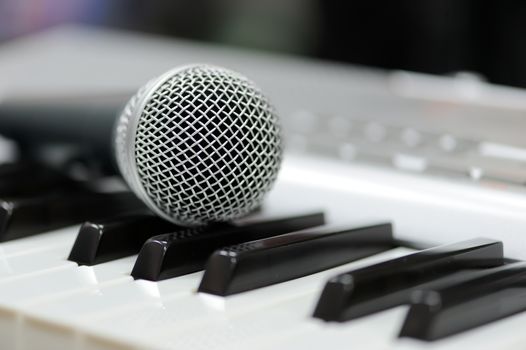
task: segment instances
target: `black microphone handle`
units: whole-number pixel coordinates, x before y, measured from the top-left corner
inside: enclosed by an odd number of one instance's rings
[[[91,166],[100,167],[104,173],[117,173],[113,153],[113,128],[117,117],[129,98],[133,96],[133,92],[129,92],[102,96],[98,95],[74,96],[55,96],[32,98],[6,98],[0,101],[0,134],[17,142],[24,157],[46,162],[58,166],[68,158],[75,157],[89,162]]]

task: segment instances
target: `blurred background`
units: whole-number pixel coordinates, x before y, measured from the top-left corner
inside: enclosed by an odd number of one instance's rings
[[[437,74],[450,74],[460,71],[474,72],[493,83],[526,88],[526,2],[509,0],[494,1],[452,0],[377,1],[269,0],[165,0],[0,0],[0,43],[62,23],[79,23],[144,32],[247,48],[313,57],[391,69],[400,69]]]

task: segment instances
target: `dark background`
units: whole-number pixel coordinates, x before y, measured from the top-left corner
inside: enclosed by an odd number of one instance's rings
[[[369,0],[356,1],[312,0],[114,0],[0,0],[0,42],[62,23],[77,22],[100,26],[105,26],[236,46],[301,55],[392,69],[401,69],[438,74],[448,74],[460,71],[477,72],[493,83],[526,87],[526,1],[440,0],[387,1]]]

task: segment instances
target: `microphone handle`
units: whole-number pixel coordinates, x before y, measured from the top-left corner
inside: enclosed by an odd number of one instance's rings
[[[113,128],[118,115],[133,92],[102,96],[98,95],[74,96],[53,96],[33,98],[6,98],[0,101],[0,134],[17,142],[24,157],[31,158],[58,166],[72,157],[85,160],[91,163],[89,167],[100,167],[103,172],[113,174],[117,173],[113,153]]]

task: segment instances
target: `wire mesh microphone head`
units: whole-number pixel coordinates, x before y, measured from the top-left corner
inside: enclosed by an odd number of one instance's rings
[[[282,147],[277,115],[267,99],[253,83],[241,75],[230,70],[208,65],[193,65],[174,69],[147,83],[129,101],[117,121],[115,129],[115,155],[121,174],[130,187],[155,213],[175,223],[183,225],[198,225],[215,221],[227,221],[244,215],[260,205],[264,196],[271,188],[276,178],[282,158]]]

